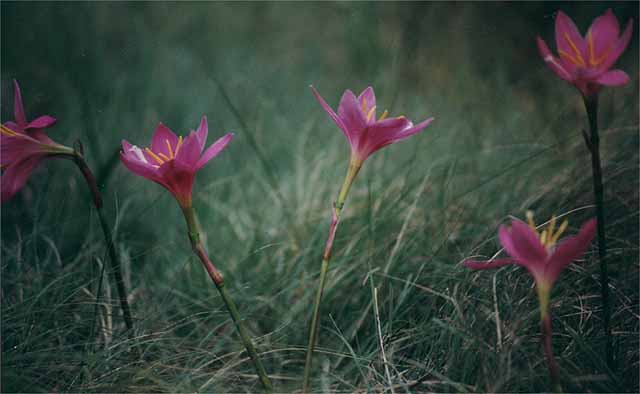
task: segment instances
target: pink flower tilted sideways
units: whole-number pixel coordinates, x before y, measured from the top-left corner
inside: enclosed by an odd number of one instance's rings
[[[311,87],[314,95],[324,109],[344,133],[350,143],[352,155],[352,161],[360,165],[374,152],[388,145],[404,139],[421,131],[432,122],[434,118],[429,118],[416,125],[403,116],[387,118],[388,111],[384,111],[380,117],[376,119],[376,98],[372,87],[366,88],[357,98],[351,90],[345,91],[339,104],[337,115],[320,95],[312,85]]]
[[[190,135],[185,138],[176,136],[171,130],[162,124],[158,126],[152,139],[151,146],[146,148],[142,149],[123,140],[122,145],[121,159],[124,165],[135,174],[151,180],[163,186],[173,194],[183,209],[191,207],[192,201],[192,187],[197,171],[224,149],[233,137],[232,132],[219,139],[203,152],[208,134],[207,118],[203,117],[197,131],[191,131]]]
[[[596,219],[591,219],[584,224],[577,235],[565,238],[558,244],[559,238],[566,229],[568,222],[564,222],[556,229],[556,218],[552,217],[548,228],[538,233],[530,215],[529,218],[529,225],[519,220],[513,220],[510,230],[504,224],[500,226],[498,235],[500,242],[511,258],[499,259],[488,262],[481,262],[470,260],[463,262],[466,267],[474,269],[484,269],[495,268],[510,264],[516,264],[525,267],[534,278],[539,291],[549,291],[563,270],[576,259],[583,254],[591,243],[596,231]]]
[[[631,37],[633,20],[629,20],[621,37],[618,20],[609,8],[604,15],[595,18],[584,39],[571,19],[561,11],[558,12],[555,22],[555,37],[558,54],[557,58],[551,53],[547,45],[541,38],[537,36],[537,43],[540,54],[549,67],[562,79],[576,86],[585,97],[597,93],[601,85],[610,86],[619,86],[627,84],[630,80],[628,75],[622,70],[609,70],[614,64],[627,47]]]
[[[73,154],[73,149],[56,143],[47,136],[43,130],[55,124],[56,119],[47,115],[41,116],[30,122],[26,121],[19,84],[14,79],[14,113],[15,121],[8,121],[2,125],[0,136],[0,166],[4,172],[0,178],[1,202],[5,202],[10,199],[21,189],[40,162],[47,157]]]

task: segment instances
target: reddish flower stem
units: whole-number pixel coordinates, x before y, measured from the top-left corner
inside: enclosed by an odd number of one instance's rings
[[[601,296],[603,307],[603,327],[605,335],[605,354],[608,367],[613,371],[614,365],[611,340],[610,315],[610,308],[607,261],[606,260],[607,252],[605,228],[604,199],[604,195],[600,154],[599,143],[598,120],[597,116],[598,108],[598,93],[583,97],[590,127],[587,146],[591,154],[593,187],[597,221],[597,227],[598,249],[600,265]]]
[[[551,318],[549,313],[546,313],[541,322],[542,338],[543,345],[551,382],[553,392],[560,393],[562,392],[559,376],[559,369],[553,353],[552,344],[552,335]]]
[[[192,207],[183,207],[183,211],[187,224],[192,249],[199,259],[221,295],[229,313],[234,323],[244,345],[253,363],[259,378],[264,388],[265,392],[271,393],[273,390],[272,384],[260,359],[236,306],[227,290],[221,273],[210,260],[200,239],[198,223],[194,208]]]
[[[331,256],[331,252],[340,217],[341,212],[352,184],[361,167],[362,162],[356,162],[352,160],[349,165],[348,171],[332,211],[332,218],[329,231],[329,235],[326,242],[321,267],[319,286],[316,295],[313,310],[312,318],[309,330],[309,335],[303,379],[303,393],[309,392],[310,384],[310,378],[314,351],[317,339],[320,312],[320,308]]]

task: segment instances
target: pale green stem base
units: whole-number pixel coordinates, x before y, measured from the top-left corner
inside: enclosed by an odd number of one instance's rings
[[[236,306],[227,290],[222,276],[209,259],[203,246],[200,240],[197,218],[193,207],[183,208],[183,212],[187,223],[189,235],[193,251],[197,255],[219,292],[235,325],[243,343],[253,363],[259,378],[264,388],[265,392],[271,393],[273,390],[272,384],[260,359]]]
[[[321,266],[320,281],[315,299],[312,318],[309,331],[308,342],[303,379],[303,393],[309,392],[310,384],[310,378],[314,351],[318,334],[320,307],[330,260],[332,247],[340,217],[341,212],[349,191],[354,180],[361,167],[362,163],[351,160],[348,171],[333,208],[332,219],[328,238],[326,243]]]

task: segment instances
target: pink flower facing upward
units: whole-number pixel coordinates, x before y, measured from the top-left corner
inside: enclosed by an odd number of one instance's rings
[[[556,217],[552,217],[547,228],[538,233],[533,220],[533,214],[527,213],[528,225],[518,220],[513,220],[510,229],[503,225],[499,228],[499,236],[500,242],[510,257],[486,262],[481,262],[470,260],[464,262],[465,266],[472,269],[486,269],[495,268],[510,264],[514,264],[524,266],[534,278],[540,306],[541,323],[543,336],[543,344],[553,390],[560,393],[559,371],[553,355],[551,344],[551,319],[549,313],[550,296],[553,285],[563,270],[576,259],[582,255],[591,243],[596,231],[596,219],[592,219],[584,223],[578,234],[574,236],[565,238],[558,244],[559,239],[568,226],[568,222],[564,221],[556,230]]]
[[[203,117],[197,131],[191,131],[190,135],[185,138],[176,136],[171,130],[162,124],[158,126],[152,139],[150,147],[142,149],[123,140],[122,145],[121,159],[124,165],[135,174],[151,180],[163,186],[173,194],[183,209],[191,208],[192,202],[192,187],[197,171],[224,149],[234,136],[231,132],[219,139],[203,152],[208,133],[207,118]]]
[[[388,111],[384,111],[379,118],[376,118],[376,97],[372,87],[366,88],[357,98],[351,90],[345,91],[339,104],[337,115],[320,95],[312,85],[311,87],[314,95],[324,109],[346,136],[351,146],[351,161],[359,167],[374,152],[388,145],[404,139],[421,131],[433,121],[432,117],[425,120],[416,125],[403,116],[388,118]]]
[[[595,19],[583,38],[572,20],[562,11],[558,11],[555,23],[555,35],[558,58],[553,55],[546,44],[541,38],[537,36],[537,43],[540,54],[549,67],[562,79],[576,86],[584,96],[590,96],[598,92],[601,85],[610,86],[620,86],[629,83],[629,76],[623,71],[610,69],[627,47],[632,33],[632,18],[627,24],[622,36],[618,36],[620,32],[618,21],[610,8],[604,14]]]
[[[14,113],[15,121],[9,121],[1,125],[0,140],[0,166],[3,171],[0,181],[1,194],[0,199],[3,203],[10,199],[22,188],[33,171],[44,158],[57,156],[73,156],[74,152],[72,148],[56,143],[45,134],[44,129],[54,125],[57,119],[47,115],[41,116],[30,122],[26,121],[19,84],[14,79]]]

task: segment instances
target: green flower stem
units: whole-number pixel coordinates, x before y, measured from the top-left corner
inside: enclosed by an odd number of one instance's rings
[[[598,94],[583,97],[589,122],[590,132],[587,141],[588,148],[591,154],[594,196],[596,208],[598,244],[598,249],[600,264],[601,296],[603,307],[603,327],[605,334],[605,353],[608,367],[613,370],[613,359],[611,339],[610,316],[610,308],[608,278],[608,273],[606,255],[607,251],[605,229],[604,200],[602,173],[599,145],[599,138],[597,112],[598,112]]]
[[[319,316],[321,302],[324,289],[331,255],[331,251],[342,209],[352,184],[361,167],[362,163],[351,160],[347,173],[337,199],[334,204],[331,224],[328,238],[326,242],[321,268],[319,286],[316,294],[309,334],[303,379],[303,393],[309,392],[310,384],[310,377],[312,365],[313,354],[318,334]]]
[[[237,308],[230,295],[225,285],[222,275],[209,259],[200,239],[198,221],[193,207],[183,207],[183,211],[187,223],[190,241],[193,251],[198,257],[221,295],[224,302],[246,349],[253,362],[259,378],[264,388],[265,392],[271,393],[273,390],[272,384],[258,355]]]
[[[80,149],[74,149],[73,159],[80,170],[91,192],[94,204],[97,210],[99,219],[104,236],[113,270],[113,273],[119,295],[121,308],[123,312],[123,316],[127,329],[129,337],[133,338],[133,322],[127,297],[127,293],[122,273],[121,262],[117,253],[110,228],[102,209],[102,198],[95,177],[85,161]]]
[[[551,287],[538,284],[536,286],[539,301],[541,322],[542,342],[549,373],[553,393],[562,393],[562,387],[560,383],[559,372],[559,368],[554,356],[552,346],[552,334],[551,317],[549,312],[550,296]]]

